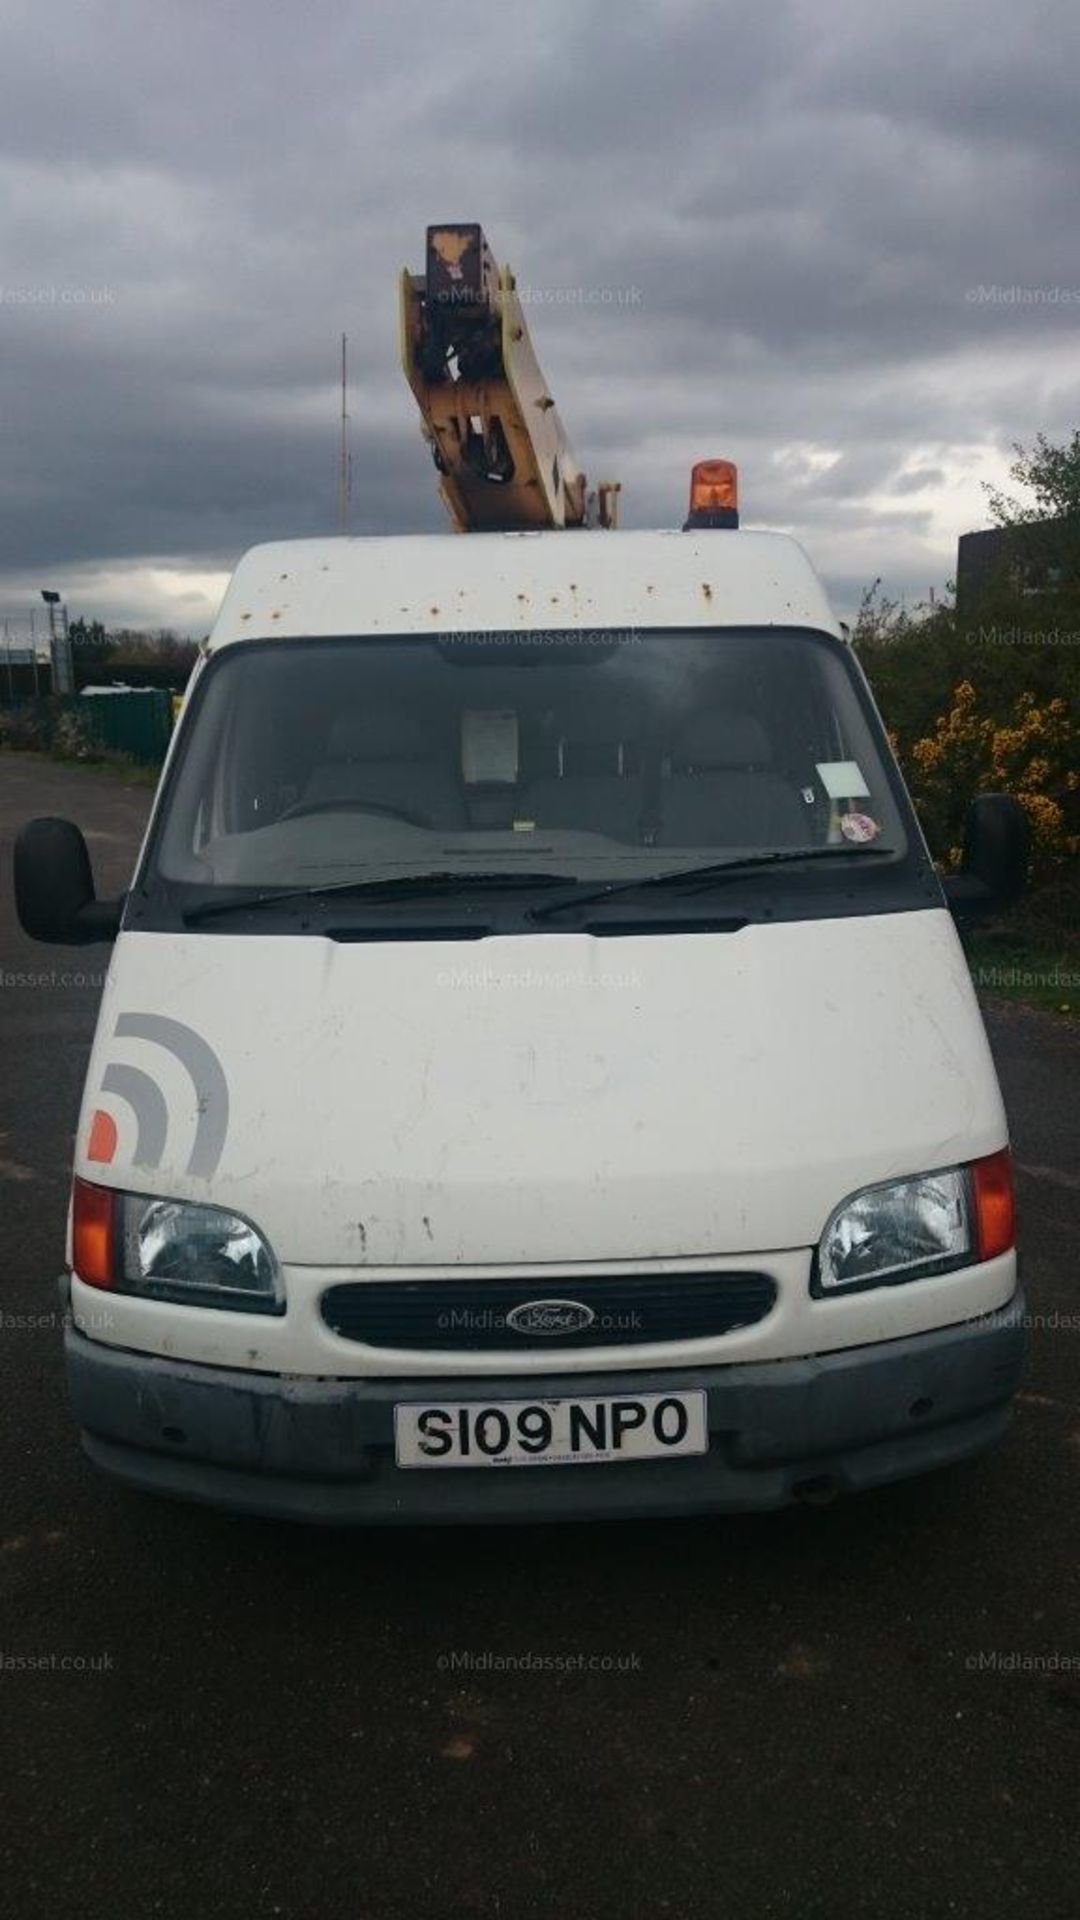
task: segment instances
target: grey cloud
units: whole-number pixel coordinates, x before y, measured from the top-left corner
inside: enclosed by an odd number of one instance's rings
[[[671,523],[681,517],[690,460],[717,451],[740,459],[749,518],[789,525],[820,548],[843,595],[862,567],[909,591],[950,575],[949,477],[968,450],[1070,431],[1080,415],[1080,382],[1066,351],[1080,317],[1080,283],[1072,90],[1080,28],[1068,6],[1022,16],[1002,0],[948,9],[916,0],[892,12],[812,0],[634,0],[615,11],[570,0],[460,0],[451,35],[425,0],[368,8],[325,0],[294,10],[170,0],[148,13],[130,0],[63,1],[8,21],[0,47],[8,97],[0,121],[0,611],[14,614],[33,570],[136,567],[142,561],[223,569],[253,540],[328,530],[334,524],[337,335],[349,331],[356,526],[362,530],[439,528],[443,512],[397,363],[396,274],[419,259],[428,219],[479,217],[534,296],[529,322],[589,473],[622,476],[628,524]],[[838,452],[831,468],[783,454],[793,446]]]

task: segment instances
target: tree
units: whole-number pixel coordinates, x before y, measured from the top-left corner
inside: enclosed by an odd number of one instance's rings
[[[127,683],[183,690],[198,653],[197,642],[179,636],[169,628],[150,632],[128,629],[115,629],[110,632],[106,669],[110,677]]]
[[[865,671],[894,742],[902,757],[948,705],[952,688],[971,671],[968,642],[958,630],[953,605],[948,600],[910,610],[881,594],[879,580],[864,593],[851,633],[851,644]]]
[[[109,653],[110,641],[104,625],[99,621],[89,621],[80,617],[70,622],[68,630],[74,666],[75,683],[78,688],[92,682],[98,678]]]
[[[1058,446],[1040,432],[1030,450],[1015,442],[1010,477],[1031,496],[1021,500],[987,484],[985,489],[995,523],[1008,532],[1005,574],[994,581],[996,591],[1011,589],[1022,597],[1036,588],[1043,601],[1073,599],[1080,585],[1080,431],[1074,431],[1069,441]]]
[[[1017,444],[1010,477],[1030,496],[1026,501],[987,487],[994,519],[1006,534],[1000,563],[986,580],[974,606],[964,605],[962,617],[950,601],[910,611],[882,597],[878,582],[865,594],[851,636],[897,749],[935,856],[950,862],[958,857],[967,805],[979,791],[1004,790],[1018,797],[1032,824],[1035,848],[1034,877],[1059,900],[1054,916],[1061,927],[1076,920],[1080,804],[1080,431],[1058,446],[1040,434],[1029,452]]]
[[[1028,524],[1045,519],[1080,518],[1080,431],[1075,431],[1066,445],[1053,445],[1042,432],[1037,435],[1033,450],[1028,451],[1019,443],[1014,443],[1015,458],[1009,470],[1013,480],[1033,494],[1033,500],[1025,503],[1009,497],[987,483],[986,490],[995,522],[1001,526]]]

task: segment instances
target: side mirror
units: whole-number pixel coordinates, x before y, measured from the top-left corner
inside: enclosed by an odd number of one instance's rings
[[[77,826],[65,819],[46,817],[28,822],[17,835],[14,850],[14,882],[17,913],[24,931],[32,938],[44,942],[75,945],[113,939],[119,930],[123,901],[96,901],[90,858],[83,835]]]
[[[944,887],[947,904],[958,919],[976,921],[1011,906],[1022,895],[1026,882],[1031,836],[1027,813],[1013,797],[1001,793],[978,796],[971,804],[966,819],[960,872],[945,878]]]

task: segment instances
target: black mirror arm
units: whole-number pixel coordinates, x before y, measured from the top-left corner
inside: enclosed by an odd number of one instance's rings
[[[114,940],[119,931],[127,895],[123,894],[114,899],[106,900],[95,899],[80,909],[75,917],[72,929],[73,942],[79,944],[89,944]]]
[[[962,871],[942,876],[942,886],[947,906],[958,921],[971,925],[992,916],[998,908],[994,894],[985,882],[974,875]]]

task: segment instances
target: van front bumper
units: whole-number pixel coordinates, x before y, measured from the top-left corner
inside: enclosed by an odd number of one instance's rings
[[[920,1335],[801,1359],[714,1367],[528,1376],[529,1398],[670,1392],[698,1388],[707,1393],[710,1445],[706,1455],[665,1460],[523,1469],[399,1470],[393,1458],[393,1408],[400,1401],[521,1398],[523,1376],[316,1380],[175,1362],[101,1344],[68,1327],[65,1346],[69,1387],[86,1452],[99,1468],[139,1489],[256,1515],[328,1523],[511,1521],[687,1514],[779,1508],[797,1499],[868,1488],[960,1461],[985,1450],[1001,1437],[1022,1369],[1025,1343],[1023,1295],[1018,1291],[1007,1307],[979,1319]]]

